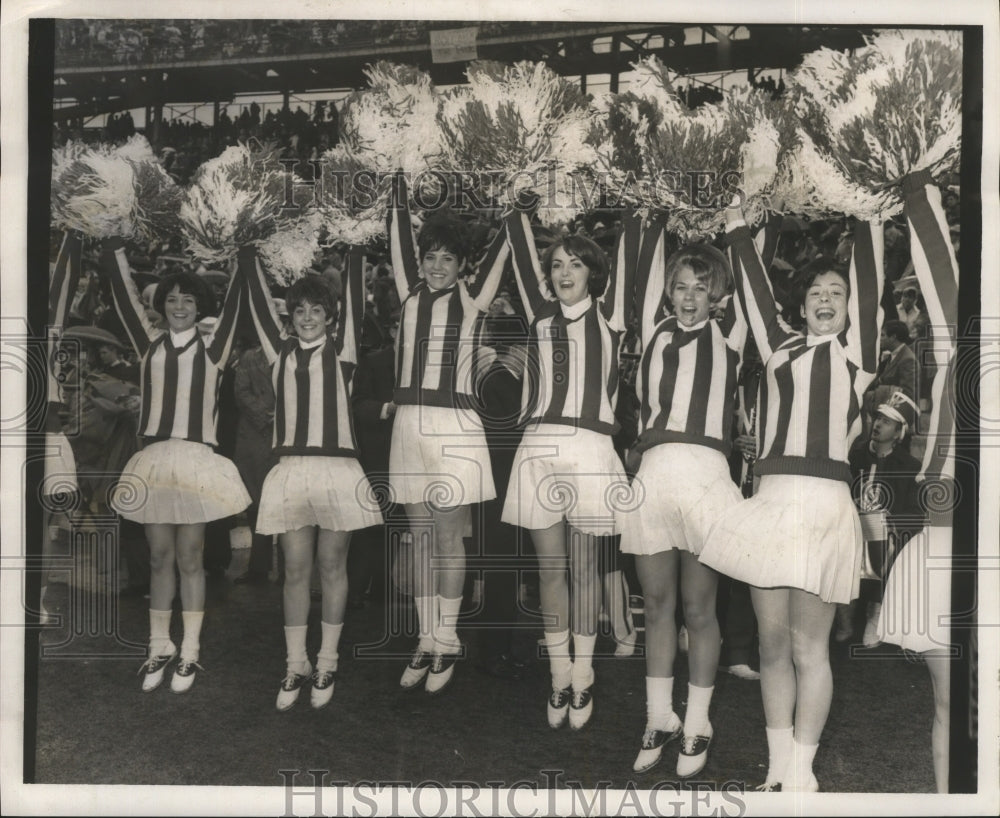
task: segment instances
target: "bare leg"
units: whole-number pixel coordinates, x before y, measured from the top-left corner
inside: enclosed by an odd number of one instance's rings
[[[681,579],[681,590],[685,622],[689,635],[689,651],[690,683],[698,687],[713,687],[718,666],[721,646],[721,637],[716,612],[716,594],[718,575],[714,570],[699,562],[694,554],[684,551],[680,555]]]
[[[434,583],[436,592],[443,597],[450,599],[461,597],[464,589],[466,560],[464,537],[470,517],[470,506],[459,506],[454,508],[442,509],[428,507],[434,522],[434,561],[437,566],[434,570]]]
[[[635,560],[644,600],[646,660],[646,677],[671,678],[677,649],[677,628],[675,618],[678,563],[678,550],[671,549],[650,555],[637,555]]]
[[[601,601],[601,585],[598,570],[598,538],[570,526],[569,533],[570,574],[572,585],[572,629],[574,633],[589,636],[596,635]]]
[[[318,536],[317,561],[323,593],[322,602],[322,621],[331,624],[343,623],[348,591],[347,570],[347,558],[351,532],[333,531],[321,529]]]
[[[781,729],[793,727],[796,691],[796,677],[792,659],[792,643],[789,619],[789,590],[784,588],[766,589],[751,587],[751,594],[754,608],[758,622],[761,666],[761,691],[766,724],[768,728]]]
[[[171,609],[176,592],[175,566],[176,562],[176,526],[169,524],[147,524],[144,529],[150,549],[150,608],[154,610],[166,611]]]
[[[283,601],[284,623],[286,627],[307,626],[310,603],[310,582],[316,536],[316,528],[311,525],[279,535],[279,540],[285,559],[285,576],[283,590]]]
[[[182,609],[186,611],[203,611],[205,599],[205,577],[203,563],[204,537],[205,524],[176,525],[176,556],[180,577],[180,590]]]
[[[567,555],[565,530],[564,523],[560,521],[549,528],[532,530],[531,535],[539,566],[539,593],[544,622],[544,631],[555,633],[569,630],[571,625],[569,611],[569,589],[566,577]]]
[[[833,682],[829,659],[829,638],[836,607],[834,603],[823,602],[818,596],[798,589],[790,589],[789,594],[789,604],[793,661],[797,678],[795,721],[795,741],[803,745],[814,745],[818,744],[829,713],[833,689]]]
[[[931,738],[936,788],[938,793],[947,793],[949,784],[950,693],[950,658],[945,650],[932,650],[923,654],[930,674],[934,695],[935,708]]]

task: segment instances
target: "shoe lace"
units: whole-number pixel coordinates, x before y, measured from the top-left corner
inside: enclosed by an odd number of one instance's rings
[[[181,659],[178,664],[176,672],[182,676],[188,675],[192,672],[192,668],[196,668],[204,672],[207,672],[197,661]]]
[[[321,687],[327,686],[335,674],[331,671],[314,671],[312,678],[313,685]]]
[[[572,706],[576,709],[579,709],[585,706],[586,701],[589,697],[589,688],[584,690],[573,690]]]
[[[286,690],[293,690],[297,686],[298,686],[305,675],[297,673],[292,670],[287,670],[281,684],[281,687]]]
[[[550,699],[551,704],[555,708],[561,708],[566,705],[570,697],[570,691],[569,687],[564,689],[553,689]]]

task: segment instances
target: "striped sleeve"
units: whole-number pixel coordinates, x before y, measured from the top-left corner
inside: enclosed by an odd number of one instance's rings
[[[226,294],[213,331],[205,340],[207,357],[216,365],[221,366],[225,364],[231,353],[237,330],[240,307],[243,297],[245,284],[243,277],[233,274],[230,279]]]
[[[873,374],[877,371],[879,352],[879,337],[884,314],[881,304],[882,289],[883,285],[884,237],[881,223],[858,220],[856,224],[849,274],[850,292],[848,302],[849,321],[846,333],[846,349],[849,357],[865,372]]]
[[[147,318],[134,282],[131,276],[123,242],[120,238],[116,237],[105,240],[101,264],[109,277],[113,299],[120,319],[137,354],[141,357],[145,355],[151,343],[160,333]]]
[[[65,326],[72,300],[77,289],[81,273],[81,261],[82,237],[75,231],[65,231],[57,259],[50,276],[47,344],[48,366],[48,401],[57,402],[61,400],[60,385],[60,368],[58,352],[60,337]]]
[[[281,322],[275,310],[266,281],[264,272],[255,248],[251,245],[244,245],[239,251],[237,277],[242,279],[246,288],[246,307],[268,363],[272,365],[279,356],[283,335]]]
[[[726,235],[734,277],[736,293],[740,304],[744,310],[748,328],[753,335],[762,359],[765,364],[775,350],[786,340],[795,334],[782,319],[761,256],[745,222],[740,218],[727,218],[727,231]]]
[[[623,217],[621,230],[617,239],[614,255],[610,261],[609,278],[604,292],[599,300],[601,313],[609,327],[614,331],[623,332],[627,329],[633,311],[635,266],[634,262],[638,237],[638,227],[635,223],[635,218],[630,214]]]
[[[958,317],[958,269],[939,192],[928,172],[919,172],[903,179],[904,211],[911,231],[911,255],[915,271],[928,312],[933,355],[938,368],[932,386],[932,408],[927,443],[918,481],[933,477],[954,477],[954,447],[955,426],[951,385],[954,377],[955,343],[953,333],[956,329]]]
[[[540,263],[537,254],[528,214],[522,211],[514,210],[505,215],[506,230],[511,249],[511,255],[517,286],[529,323],[533,322],[541,309],[550,299],[546,298]]]
[[[418,251],[408,204],[408,193],[405,175],[401,172],[393,176],[387,228],[390,256],[395,284],[401,302],[405,300],[420,281]]]
[[[506,262],[510,254],[510,248],[508,244],[505,231],[501,228],[496,234],[490,243],[484,256],[477,266],[475,280],[468,287],[468,292],[476,307],[482,312],[486,312],[495,297],[503,277]]]
[[[635,308],[639,322],[640,338],[644,349],[649,342],[661,315],[661,310],[664,299],[665,275],[665,247],[666,237],[664,219],[658,216],[655,220],[643,226],[640,235],[636,254],[633,290]]]
[[[359,361],[359,354],[365,302],[364,273],[364,254],[361,247],[352,246],[348,253],[338,311],[338,324],[335,348],[340,362],[356,365]]]

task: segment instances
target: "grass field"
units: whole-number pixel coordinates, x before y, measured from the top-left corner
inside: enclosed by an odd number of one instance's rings
[[[205,669],[188,695],[172,695],[167,684],[151,694],[140,693],[139,667],[147,631],[146,599],[121,600],[116,611],[104,594],[81,595],[65,584],[49,586],[48,606],[64,620],[41,633],[34,746],[36,782],[71,784],[164,784],[281,786],[289,770],[325,770],[330,781],[467,782],[534,782],[545,789],[569,784],[649,787],[674,778],[675,748],[656,769],[637,777],[630,771],[644,725],[644,661],[639,650],[632,658],[614,658],[611,639],[598,641],[594,718],[580,733],[550,730],[544,715],[549,686],[546,659],[538,659],[522,681],[503,681],[476,671],[471,660],[459,663],[452,686],[439,697],[399,691],[398,678],[414,640],[386,625],[406,610],[386,604],[349,612],[340,647],[340,674],[332,704],[324,711],[312,711],[306,693],[291,712],[277,713],[273,702],[285,667],[279,586],[235,586],[228,581],[210,584],[200,658]],[[835,684],[832,710],[814,767],[823,792],[917,793],[934,791],[929,734],[933,700],[927,670],[890,649],[875,654],[831,644]],[[767,757],[759,684],[719,673],[712,708],[715,737],[707,767],[698,778],[711,782],[743,781],[748,789],[763,781]],[[73,633],[87,605],[115,616],[105,634]],[[515,638],[531,653],[541,629],[526,614]],[[687,671],[683,653],[676,666],[675,708],[683,716]],[[313,602],[310,655],[318,648],[318,602]],[[460,626],[459,634],[474,650],[476,633]],[[175,614],[173,639],[180,645],[180,616]]]

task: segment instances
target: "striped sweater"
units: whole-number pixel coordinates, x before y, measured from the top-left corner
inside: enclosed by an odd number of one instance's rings
[[[475,405],[475,388],[487,364],[481,354],[480,338],[484,315],[497,293],[507,256],[507,249],[503,231],[498,233],[479,265],[475,280],[462,279],[450,288],[435,291],[420,276],[420,263],[409,210],[405,178],[400,174],[394,181],[394,192],[388,218],[388,230],[391,260],[395,280],[402,307],[396,342],[396,383],[393,400],[396,404],[447,407],[470,407]]]
[[[205,337],[197,330],[177,346],[171,331],[155,328],[147,318],[131,275],[121,239],[114,238],[105,243],[102,265],[109,274],[116,309],[141,362],[140,379],[142,401],[138,433],[149,440],[181,439],[217,447],[218,396],[222,374],[231,353],[242,288],[232,281],[213,332]]]
[[[849,276],[848,318],[844,330],[836,336],[814,336],[794,331],[782,320],[757,248],[743,220],[731,220],[726,228],[738,296],[765,366],[758,399],[757,430],[759,458],[755,465],[756,474],[793,474],[851,481],[847,459],[850,446],[861,430],[861,396],[876,374],[882,313],[880,304],[882,285],[883,238],[880,224],[861,222],[857,223]]]
[[[527,214],[515,210],[506,217],[507,234],[511,245],[516,281],[531,326],[528,370],[523,385],[521,422],[555,424],[584,428],[611,435],[618,429],[615,414],[619,382],[619,343],[625,328],[625,294],[627,283],[617,263],[613,265],[606,292],[598,301],[588,298],[573,307],[565,307],[549,293],[548,284],[544,281]]]
[[[956,346],[953,334],[957,327],[958,315],[958,268],[939,191],[926,171],[907,176],[903,181],[904,211],[911,233],[911,254],[914,268],[927,308],[934,361],[937,367],[931,390],[932,407],[925,452],[917,480],[955,478],[955,422],[953,398],[950,393],[954,383]]]
[[[634,291],[643,350],[636,385],[640,400],[639,437],[635,450],[641,452],[661,443],[680,442],[707,446],[728,455],[731,445],[737,379],[743,346],[747,336],[746,323],[734,297],[729,299],[722,320],[708,319],[693,327],[684,327],[673,314],[657,322],[665,286],[665,237],[662,223],[654,222],[642,231],[635,264]]]
[[[352,377],[357,364],[364,305],[363,258],[360,250],[352,248],[344,276],[335,334],[307,347],[285,333],[273,305],[260,262],[253,247],[241,248],[238,273],[246,279],[248,308],[267,360],[272,366],[272,377],[276,399],[273,435],[273,448],[276,455],[309,455],[357,457],[357,446],[350,403]]]

